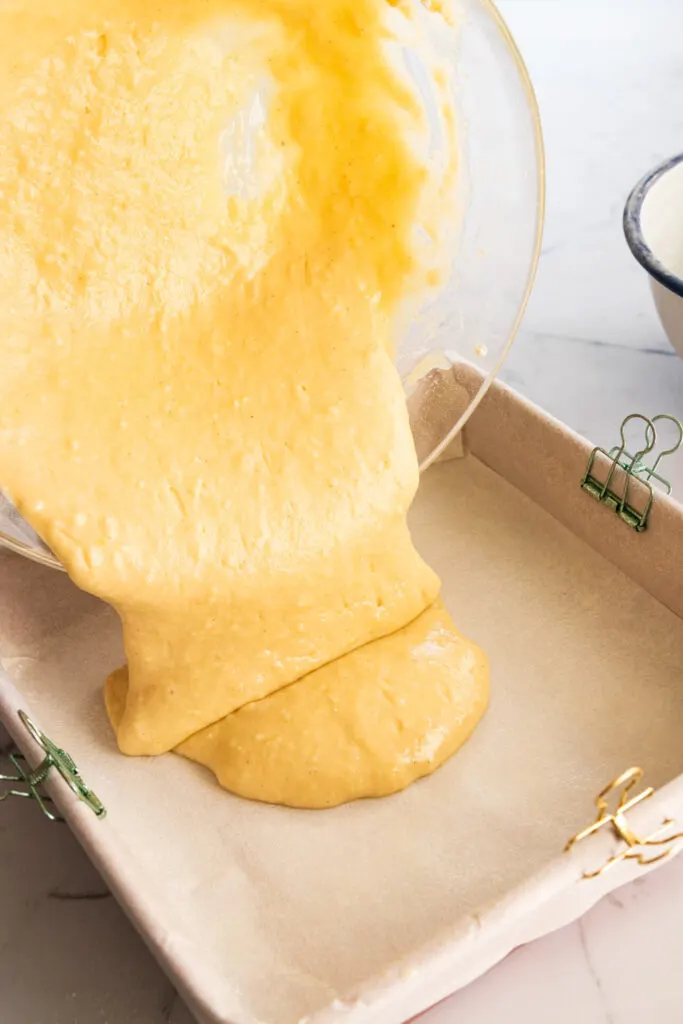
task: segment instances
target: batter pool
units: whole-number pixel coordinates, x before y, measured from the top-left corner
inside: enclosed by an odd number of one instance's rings
[[[56,9],[44,0],[5,0],[0,9],[0,331],[0,482],[21,513],[51,546],[78,585],[112,603],[120,614],[128,663],[106,682],[107,704],[122,752],[133,755],[179,752],[210,767],[224,786],[251,798],[313,808],[395,791],[435,768],[469,736],[485,708],[489,682],[483,654],[458,634],[438,601],[439,580],[414,550],[405,520],[419,477],[403,392],[392,358],[396,333],[413,301],[438,279],[438,201],[452,165],[436,186],[428,168],[428,127],[420,100],[389,50],[397,17],[409,25],[410,12],[384,0],[156,0],[68,0]],[[444,109],[441,132],[452,140],[452,120]]]

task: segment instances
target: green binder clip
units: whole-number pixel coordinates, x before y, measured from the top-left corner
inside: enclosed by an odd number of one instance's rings
[[[671,493],[671,483],[658,472],[662,459],[675,453],[683,443],[683,425],[673,416],[661,414],[650,419],[641,414],[631,414],[624,419],[620,431],[621,443],[608,451],[599,447],[593,448],[581,486],[596,500],[610,508],[631,528],[638,532],[645,531],[654,499],[653,483],[658,484],[667,494]],[[647,457],[652,455],[657,445],[657,426],[666,423],[673,425],[677,438],[671,446],[661,451],[650,467]],[[644,433],[642,447],[634,453],[628,452],[625,434],[628,425],[636,422],[643,423]],[[630,499],[634,490],[639,490],[644,498],[637,504]],[[604,481],[595,473],[601,464],[607,471]],[[634,479],[641,486],[631,489]]]
[[[14,784],[0,795],[0,802],[12,797],[28,798],[36,801],[45,816],[52,821],[60,821],[64,820],[52,809],[53,800],[43,792],[42,787],[53,769],[59,773],[74,794],[91,809],[98,818],[103,818],[106,814],[106,809],[94,792],[88,788],[79,773],[77,766],[69,754],[51,741],[32,721],[25,712],[19,710],[18,715],[23,724],[36,743],[42,748],[46,756],[35,768],[31,769],[22,754],[9,754],[8,758],[16,774],[0,774],[0,782]]]

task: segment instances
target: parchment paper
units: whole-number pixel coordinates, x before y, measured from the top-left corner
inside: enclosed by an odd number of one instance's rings
[[[0,661],[41,728],[74,756],[86,780],[108,806],[108,819],[95,825],[106,838],[105,872],[119,889],[138,894],[134,919],[155,930],[155,942],[201,990],[206,1020],[290,1024],[308,1016],[322,1021],[354,1004],[354,994],[371,979],[393,968],[396,977],[408,977],[442,934],[459,928],[465,938],[477,931],[487,908],[558,858],[567,839],[593,819],[593,794],[630,764],[642,764],[656,787],[683,770],[683,622],[473,457],[432,467],[425,478],[411,518],[418,546],[443,577],[445,600],[460,627],[491,655],[493,691],[491,710],[471,741],[442,771],[398,796],[322,812],[293,811],[245,802],[220,791],[209,773],[177,757],[129,760],[118,754],[103,709],[100,684],[123,657],[115,613],[74,588],[64,575],[0,553]],[[357,1020],[398,1021],[396,1014],[364,1014],[357,1008]],[[454,990],[463,978],[449,961]],[[530,881],[531,891],[542,894],[543,882]]]

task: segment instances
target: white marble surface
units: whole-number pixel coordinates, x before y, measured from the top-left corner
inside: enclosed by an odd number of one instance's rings
[[[628,189],[648,167],[683,147],[683,0],[501,0],[500,4],[527,58],[540,98],[548,149],[549,205],[545,246],[535,294],[504,375],[508,382],[589,437],[611,444],[617,423],[630,411],[683,413],[683,363],[674,356],[655,317],[644,275],[632,260],[621,235],[621,211]],[[193,1024],[190,1017],[66,829],[43,821],[32,806],[16,800],[0,808],[0,1022],[11,1024]],[[518,951],[489,974],[424,1017],[425,1024],[496,1024],[503,1019],[526,1024],[680,1024],[683,1017],[683,860],[613,894],[577,924]],[[683,458],[671,470],[683,495]]]
[[[629,412],[683,414],[683,363],[673,352],[655,314],[646,275],[632,257],[624,241],[621,224],[623,206],[632,187],[647,170],[683,148],[683,107],[677,99],[683,87],[683,3],[679,0],[500,0],[499,6],[518,41],[534,81],[542,114],[547,155],[548,205],[543,251],[534,292],[520,333],[502,373],[504,380],[596,443],[614,444],[617,426]],[[669,467],[683,494],[683,455]]]

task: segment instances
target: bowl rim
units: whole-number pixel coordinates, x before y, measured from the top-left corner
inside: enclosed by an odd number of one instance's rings
[[[462,430],[471,416],[485,397],[494,380],[498,377],[502,366],[518,333],[526,312],[533,290],[539,266],[544,235],[547,199],[547,176],[545,143],[538,99],[528,68],[511,30],[503,14],[496,5],[496,0],[476,0],[485,11],[504,43],[518,73],[521,85],[527,100],[534,142],[536,164],[535,169],[538,189],[533,250],[524,290],[504,347],[496,363],[485,376],[480,387],[465,411],[428,456],[420,462],[419,469],[421,474],[436,462]]]
[[[683,163],[683,152],[663,161],[644,175],[635,186],[627,199],[623,216],[623,228],[627,243],[634,257],[653,279],[670,291],[683,298],[683,279],[669,270],[658,258],[645,241],[641,223],[641,215],[644,202],[651,189],[671,170]]]

